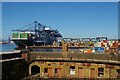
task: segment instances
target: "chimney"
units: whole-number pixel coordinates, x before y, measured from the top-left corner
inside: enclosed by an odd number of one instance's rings
[[[67,55],[68,49],[68,44],[62,44],[62,53],[63,55]]]

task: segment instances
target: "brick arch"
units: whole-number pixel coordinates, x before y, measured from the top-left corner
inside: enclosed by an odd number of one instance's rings
[[[31,68],[34,66],[38,66],[40,68],[39,62],[34,62],[30,64],[29,67],[29,75],[33,74],[31,72]],[[41,72],[41,71],[40,70],[40,72]]]

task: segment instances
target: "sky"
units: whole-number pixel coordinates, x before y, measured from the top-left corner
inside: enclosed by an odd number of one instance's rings
[[[76,38],[89,37],[106,36],[109,38],[117,38],[118,36],[118,3],[116,2],[3,2],[2,7],[2,38],[6,39],[12,34],[12,30],[21,28],[21,27],[25,26],[30,23],[36,20],[40,23],[45,25],[47,26],[51,26],[51,28],[56,29],[64,36],[62,37],[69,37]]]

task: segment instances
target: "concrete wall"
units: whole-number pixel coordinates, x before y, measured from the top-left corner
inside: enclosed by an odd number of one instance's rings
[[[28,76],[28,67],[26,61],[23,59],[17,59],[19,60],[14,60],[6,61],[2,62],[2,80],[19,80],[25,77],[26,76]]]
[[[36,65],[40,67],[40,77],[42,74],[43,78],[45,74],[44,72],[44,68],[46,68],[51,69],[51,73],[49,73],[49,70],[48,73],[49,74],[51,74],[51,76],[46,76],[49,77],[57,77],[59,76],[61,79],[61,77],[63,78],[117,78],[117,74],[118,75],[116,68],[115,70],[115,67],[111,68],[106,67],[106,65],[102,64],[85,63],[67,62],[51,62],[39,61],[36,61],[32,62],[29,66],[29,75],[31,75],[31,67],[35,65]],[[98,77],[98,68],[102,68],[104,69],[103,73],[104,75],[100,77],[99,75]],[[75,66],[75,74],[70,74],[70,66]],[[56,76],[55,69],[55,68],[59,69],[58,73],[56,74],[60,74],[57,76]],[[82,77],[80,75],[82,72]]]

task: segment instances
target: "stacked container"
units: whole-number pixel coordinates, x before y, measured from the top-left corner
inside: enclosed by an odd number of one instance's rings
[[[28,37],[28,33],[20,33],[20,39],[27,39]]]
[[[12,39],[17,39],[18,37],[18,33],[13,33],[12,35]]]

